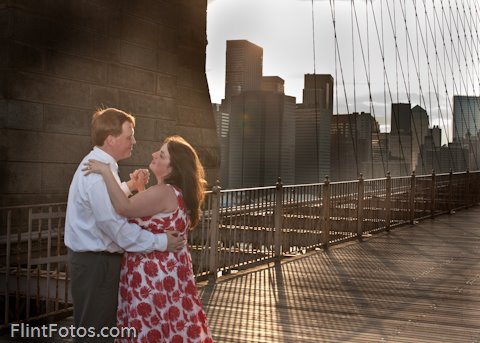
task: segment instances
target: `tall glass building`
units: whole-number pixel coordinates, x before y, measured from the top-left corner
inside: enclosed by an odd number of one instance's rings
[[[456,141],[471,136],[477,136],[477,134],[480,129],[480,97],[474,96],[460,96],[458,95],[453,97],[453,136]]]

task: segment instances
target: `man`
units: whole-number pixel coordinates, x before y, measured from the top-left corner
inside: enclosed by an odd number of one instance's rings
[[[135,142],[134,133],[135,120],[133,116],[115,108],[108,108],[94,113],[92,120],[92,137],[94,148],[82,161],[76,171],[69,189],[65,228],[65,244],[68,248],[68,255],[71,279],[71,288],[74,307],[74,321],[77,329],[94,327],[98,334],[103,327],[116,327],[116,315],[121,256],[124,251],[141,252],[149,252],[154,250],[167,251],[178,251],[185,243],[184,239],[170,234],[160,234],[156,235],[133,224],[128,223],[127,219],[117,214],[112,205],[102,175],[94,174],[84,176],[83,170],[88,159],[94,159],[109,163],[116,176],[118,171],[117,162],[130,157]],[[134,185],[131,179],[128,184],[124,182],[120,185],[128,196]]]

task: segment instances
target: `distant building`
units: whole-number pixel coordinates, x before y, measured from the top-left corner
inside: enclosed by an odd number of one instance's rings
[[[453,97],[453,120],[454,124],[453,129],[453,136],[455,140],[460,140],[472,136],[476,136],[480,129],[480,97],[474,96],[461,96],[457,95]]]
[[[272,91],[272,92],[284,94],[284,80],[281,78],[277,76],[263,76],[262,79],[261,86],[261,90],[266,91]]]
[[[225,187],[228,183],[228,172],[229,150],[229,136],[230,114],[222,111],[220,104],[212,104],[216,126],[217,133],[217,137],[220,144],[220,176],[219,180],[222,187]]]
[[[284,184],[293,184],[295,180],[295,166],[293,162],[295,158],[295,98],[286,96],[282,93],[267,91],[247,91],[231,98],[230,133],[230,141],[228,175],[228,188],[252,187],[274,185],[280,176]]]
[[[373,138],[379,138],[379,129],[378,124],[369,113],[354,113],[350,114],[338,115],[333,116],[331,124],[331,170],[332,180],[338,181],[356,179],[361,173],[366,178],[372,177],[374,168],[373,161]]]
[[[262,76],[263,49],[247,40],[227,40],[226,63],[225,98],[222,102],[221,112],[229,117],[228,138],[223,146],[228,150],[222,156],[222,186],[230,188],[266,186],[275,184],[279,176],[283,183],[290,184],[295,183],[295,98],[284,95],[284,80],[277,76]]]
[[[410,163],[415,169],[418,173],[417,167],[423,165],[424,161],[423,155],[421,151],[421,147],[424,143],[429,129],[429,119],[426,110],[421,107],[417,105],[412,108],[411,134],[412,148],[411,159]]]
[[[375,132],[372,133],[372,158],[369,165],[370,167],[364,174],[367,178],[380,178],[385,177],[388,172],[392,173],[392,168],[395,168],[395,164],[391,165],[390,161],[388,147],[389,133],[384,132],[380,132],[379,129],[375,129]]]
[[[410,175],[412,171],[412,156],[414,155],[412,151],[412,114],[411,105],[408,103],[392,103],[391,108],[391,129],[389,139],[389,154],[391,162],[397,161],[399,169],[392,169],[391,172],[392,176],[406,175]]]
[[[295,167],[296,183],[306,183],[323,182],[326,175],[330,175],[330,127],[332,119],[333,109],[333,78],[331,75],[311,74],[306,74],[304,80],[303,103],[297,105],[295,120],[296,129],[295,134]]]
[[[440,155],[442,149],[441,142],[441,130],[437,125],[432,128],[428,129],[424,141],[423,145],[421,147],[421,152],[423,163],[416,165],[416,171],[417,175],[421,175],[430,174],[434,170],[438,173],[449,171],[449,166],[443,166],[441,162],[442,159]]]
[[[478,170],[480,166],[480,97],[474,96],[460,96],[458,95],[453,97],[453,140],[461,145],[462,149],[466,150],[467,156],[463,158],[468,161],[467,164],[470,170]]]
[[[262,48],[246,40],[227,40],[226,47],[226,63],[225,86],[225,98],[222,104],[223,110],[228,113],[230,110],[230,103],[231,97],[238,95],[246,91],[261,90],[262,86],[263,48]]]
[[[434,128],[428,130],[424,145],[422,147],[422,152],[424,160],[424,164],[421,166],[417,166],[418,172],[417,174],[430,174],[433,170],[437,173],[448,173],[450,170],[454,172],[459,171],[466,171],[468,164],[476,163],[471,160],[472,156],[472,151],[467,144],[463,144],[457,140],[446,145],[441,146],[441,129],[437,126],[432,127]],[[475,137],[475,141],[478,146],[478,141]]]

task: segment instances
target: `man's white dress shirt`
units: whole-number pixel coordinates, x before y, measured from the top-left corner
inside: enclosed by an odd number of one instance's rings
[[[109,164],[115,177],[120,185],[120,180],[118,176],[118,165],[114,158],[99,148],[96,147],[82,160],[74,175],[69,191],[66,215],[65,232],[65,245],[75,252],[94,251],[121,252],[125,251],[138,252],[149,252],[154,250],[165,251],[167,247],[167,239],[166,234],[154,234],[134,224],[128,223],[127,219],[116,213],[109,197],[103,177],[95,173],[85,176],[82,170],[89,159],[95,159]],[[126,191],[125,184],[121,188]]]

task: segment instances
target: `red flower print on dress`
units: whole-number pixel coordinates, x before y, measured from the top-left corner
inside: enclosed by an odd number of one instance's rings
[[[132,278],[131,283],[132,288],[135,288],[139,286],[142,281],[142,277],[140,273],[139,272],[135,272],[132,274]]]
[[[159,280],[161,281],[156,281],[155,284],[155,289],[159,291],[162,291],[164,289],[163,285],[163,281]]]
[[[185,321],[181,320],[182,321],[178,321],[176,324],[176,330],[179,331],[183,331],[185,327]]]
[[[168,310],[168,316],[171,321],[174,322],[178,320],[180,314],[180,310],[176,306],[172,305]]]
[[[181,294],[179,290],[175,290],[172,295],[172,301],[176,303],[180,300],[181,296]]]
[[[193,295],[197,293],[195,284],[194,284],[192,280],[189,280],[189,281],[185,289],[186,293],[190,295]]]
[[[175,226],[176,229],[180,231],[180,230],[184,229],[184,226],[182,222],[180,221],[176,221]]]
[[[158,274],[158,268],[157,264],[153,261],[146,261],[144,265],[144,270],[145,274],[151,277],[157,276]]]
[[[135,329],[138,334],[141,330],[142,325],[140,320],[133,320],[131,321],[130,321],[129,325]]]
[[[158,325],[160,321],[158,317],[159,316],[152,316],[150,321],[153,326],[158,326]]]
[[[204,311],[199,311],[198,313],[198,317],[201,322],[206,322],[206,318],[207,319],[205,314]]]
[[[198,322],[199,319],[197,314],[191,314],[191,316],[189,318],[190,321],[194,323]]]
[[[169,337],[170,335],[170,325],[165,323],[161,325],[161,329],[164,337]]]
[[[157,254],[158,260],[159,258],[159,263],[161,264],[165,262],[168,258],[169,254],[167,253],[163,254]]]
[[[201,328],[197,325],[192,325],[188,327],[187,332],[189,338],[194,339],[199,337],[201,330]]]
[[[166,276],[163,282],[164,288],[168,293],[172,292],[172,291],[174,288],[176,283],[174,278],[170,276]]]
[[[172,343],[183,343],[185,342],[183,338],[181,336],[177,335],[176,335],[172,337]]]
[[[167,270],[170,272],[172,272],[175,267],[177,263],[175,260],[171,259],[167,261]]]
[[[126,287],[120,287],[119,292],[121,297],[123,298],[127,298],[128,294],[128,291]]]
[[[152,310],[152,308],[150,304],[143,302],[139,304],[138,303],[137,310],[138,314],[143,317],[149,316]]]
[[[148,341],[153,343],[154,342],[159,342],[161,338],[161,334],[160,331],[154,329],[150,331],[149,331],[147,335]]]
[[[140,294],[141,298],[145,299],[146,298],[149,296],[150,292],[150,288],[146,287],[142,287],[140,290]]]
[[[189,275],[189,268],[187,266],[181,265],[178,268],[177,272],[180,280],[182,281],[186,281],[188,279]]]
[[[190,298],[186,297],[185,296],[182,300],[182,306],[185,310],[189,312],[191,311],[193,307],[193,303]]]
[[[157,293],[153,295],[153,301],[154,305],[158,308],[162,308],[165,306],[167,299],[167,298],[164,294],[160,293]]]
[[[188,255],[186,254],[180,254],[179,258],[179,262],[184,265],[188,265],[188,260],[189,262]],[[188,268],[188,266],[184,266],[187,268]]]

